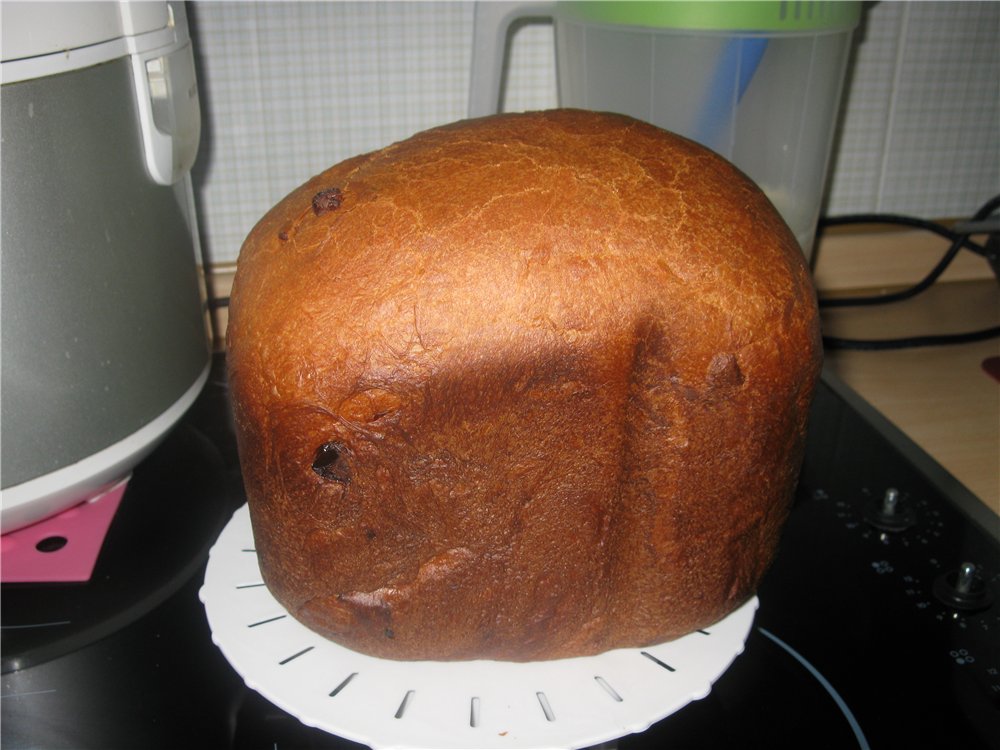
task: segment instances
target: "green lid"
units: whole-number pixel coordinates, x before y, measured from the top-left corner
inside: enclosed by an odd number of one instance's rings
[[[619,0],[585,1],[572,0],[557,3],[559,17],[586,22],[684,30],[749,31],[784,32],[848,30],[856,26],[860,17],[861,2],[844,0],[676,0],[654,1]]]

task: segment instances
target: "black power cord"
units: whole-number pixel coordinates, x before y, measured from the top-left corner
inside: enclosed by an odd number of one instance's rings
[[[820,228],[852,224],[884,224],[908,226],[928,230],[950,239],[951,243],[944,255],[925,277],[912,286],[898,291],[884,294],[841,298],[822,298],[817,302],[821,308],[828,308],[881,305],[909,299],[918,295],[934,284],[952,262],[962,248],[966,248],[990,260],[992,255],[988,249],[970,240],[968,233],[958,232],[937,223],[915,218],[890,214],[854,214],[845,216],[820,219]],[[823,336],[824,347],[830,349],[883,350],[966,343],[1000,337],[1000,326],[975,331],[955,334],[929,335],[878,340],[851,339],[829,336]],[[1000,194],[981,205],[969,222],[981,222],[1000,208]]]
[[[962,333],[917,336],[877,340],[855,339],[823,336],[824,348],[828,350],[837,349],[848,349],[874,351],[879,350],[893,350],[931,346],[949,345],[976,342],[1000,337],[1000,326]]]

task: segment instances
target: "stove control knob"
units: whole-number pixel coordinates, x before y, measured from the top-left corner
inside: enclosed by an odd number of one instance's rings
[[[971,612],[983,610],[991,606],[993,598],[976,565],[970,562],[963,562],[957,570],[950,571],[936,578],[933,585],[933,593],[938,599],[951,608]]]
[[[880,530],[890,532],[902,532],[915,524],[916,520],[914,513],[901,498],[899,491],[895,488],[888,488],[881,499],[875,498],[867,504],[864,510],[865,520],[871,525]]]

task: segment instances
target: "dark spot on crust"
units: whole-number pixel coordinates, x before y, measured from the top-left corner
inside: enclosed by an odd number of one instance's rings
[[[321,191],[314,196],[312,200],[312,209],[317,216],[334,210],[340,207],[343,199],[341,188],[333,187]]]
[[[392,629],[390,628],[386,628],[384,632],[386,638],[391,639],[395,638],[394,637],[394,633]]]
[[[329,442],[322,445],[317,449],[312,466],[313,471],[324,479],[335,481],[345,484],[349,483],[351,478],[350,467],[346,459],[345,452],[343,446],[335,442]]]
[[[374,529],[370,528],[366,528],[364,532],[367,539],[370,541],[376,539],[377,533]]]
[[[278,236],[279,240],[283,241],[287,241],[289,237],[287,232],[285,231],[280,231],[277,236]]]
[[[735,357],[727,353],[719,353],[714,356],[708,368],[707,377],[708,383],[711,388],[734,388],[743,384],[745,378]]]

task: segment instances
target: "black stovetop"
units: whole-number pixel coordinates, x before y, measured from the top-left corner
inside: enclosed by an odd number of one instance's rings
[[[759,590],[760,607],[744,651],[702,700],[696,701],[641,734],[619,739],[619,748],[1000,748],[1000,520],[926,455],[830,374],[825,373],[813,405],[807,454],[794,506],[777,557]],[[89,583],[4,585],[2,592],[2,747],[157,748],[193,747],[273,750],[361,747],[305,726],[246,687],[213,644],[198,595],[209,546],[243,498],[222,373],[219,359],[206,391],[180,425],[135,472]]]

